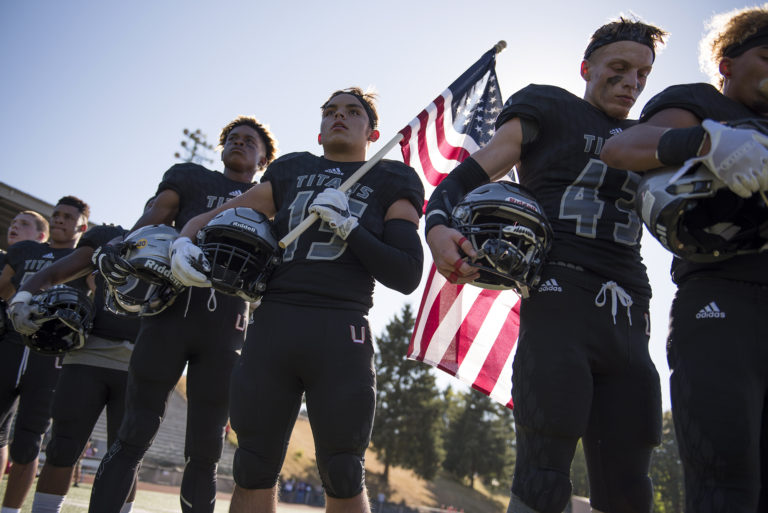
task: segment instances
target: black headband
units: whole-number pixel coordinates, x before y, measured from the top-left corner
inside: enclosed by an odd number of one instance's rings
[[[742,41],[730,45],[724,49],[723,54],[724,57],[734,58],[739,56],[751,49],[760,46],[768,45],[768,26],[765,26],[752,35]]]
[[[333,94],[323,106],[323,108],[334,98],[342,94],[346,94],[351,95],[358,99],[361,105],[364,109],[369,118],[369,124],[371,128],[375,131],[377,123],[377,119],[371,107],[368,103],[363,97],[363,96],[354,92],[341,90],[336,93],[337,94]]]
[[[610,44],[622,41],[630,41],[645,45],[651,49],[654,62],[655,60],[655,48],[649,37],[645,33],[645,29],[641,35],[632,30],[624,31],[617,34],[607,34],[591,41],[585,51],[584,55],[584,59],[588,59],[596,50]]]

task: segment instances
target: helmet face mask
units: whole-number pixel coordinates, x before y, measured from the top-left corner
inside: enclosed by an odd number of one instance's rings
[[[136,317],[141,315],[150,316],[159,313],[172,304],[175,298],[176,293],[174,288],[145,281],[136,276],[132,275],[127,278],[125,285],[113,286],[107,283],[108,288],[105,292],[105,307],[112,313],[119,316]]]
[[[258,301],[266,288],[267,281],[272,271],[281,262],[279,248],[270,221],[262,214],[252,209],[239,207],[222,211],[197,233],[198,244],[211,266],[209,277],[213,288],[226,294],[238,296],[250,302]]]
[[[510,182],[494,182],[482,186],[472,191],[454,208],[452,218],[454,227],[471,242],[478,256],[471,264],[478,268],[480,277],[471,284],[488,289],[514,289],[524,297],[528,297],[530,288],[537,284],[547,251],[551,245],[552,232],[541,208],[531,193],[518,184]]]
[[[707,263],[721,261],[740,254],[757,253],[768,241],[768,211],[758,194],[744,200],[732,192],[704,166],[699,164],[678,177],[677,168],[664,168],[644,174],[638,186],[636,207],[639,215],[650,232],[664,247],[678,257],[694,262]]]
[[[33,297],[30,303],[33,307],[33,318],[41,322],[40,328],[32,335],[22,337],[26,345],[38,352],[45,354],[61,354],[83,347],[87,334],[91,330],[95,312],[90,298],[81,290],[65,285],[56,285]]]
[[[170,306],[185,287],[172,275],[169,254],[170,246],[179,235],[174,228],[164,225],[149,225],[140,228],[127,235],[122,245],[121,256],[131,264],[136,271],[136,275],[129,278],[125,285],[115,286],[109,285],[107,308],[118,315],[133,315],[150,316],[158,314]]]

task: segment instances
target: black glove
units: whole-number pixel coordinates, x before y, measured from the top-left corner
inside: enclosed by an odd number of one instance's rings
[[[127,281],[128,276],[136,273],[135,268],[126,260],[121,256],[124,248],[123,242],[115,245],[104,245],[98,248],[94,253],[92,257],[92,261],[107,282],[113,286],[119,286],[124,285]]]

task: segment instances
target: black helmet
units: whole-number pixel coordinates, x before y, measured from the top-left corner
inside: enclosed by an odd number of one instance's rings
[[[502,181],[483,185],[467,194],[453,210],[452,218],[453,226],[470,241],[479,255],[473,264],[479,269],[480,277],[471,284],[488,289],[515,289],[524,297],[528,297],[530,288],[538,282],[539,274],[552,241],[552,230],[539,204],[530,192],[517,183]]]
[[[209,278],[214,289],[229,295],[236,295],[250,302],[258,301],[266,287],[266,283],[272,271],[281,261],[278,244],[269,219],[261,213],[249,208],[238,207],[220,212],[204,227],[197,233],[197,244],[202,250],[211,267]]]
[[[60,354],[81,348],[85,344],[86,334],[91,331],[94,315],[94,308],[92,302],[85,292],[67,285],[56,285],[43,292],[32,297],[30,304],[32,308],[32,319],[42,323],[39,328],[34,334],[27,336],[21,336],[25,344],[35,351],[46,354]]]

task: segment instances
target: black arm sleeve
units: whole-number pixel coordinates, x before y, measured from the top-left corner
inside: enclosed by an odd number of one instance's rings
[[[382,239],[378,239],[363,227],[359,225],[346,239],[352,251],[356,254],[367,271],[378,281],[386,286],[404,294],[409,294],[417,288],[421,279],[423,267],[423,249],[418,233],[418,226],[411,222],[403,219],[391,219],[385,223]]]
[[[451,210],[455,207],[468,192],[490,181],[489,177],[482,167],[472,157],[468,157],[448,174],[436,188],[430,197],[426,211],[425,224],[425,235],[436,225],[450,225]]]

